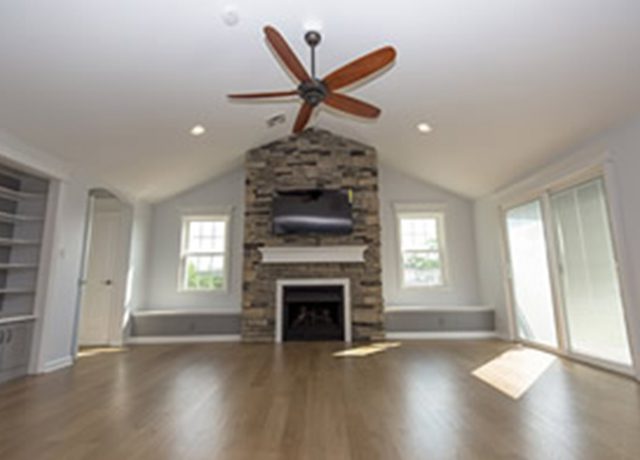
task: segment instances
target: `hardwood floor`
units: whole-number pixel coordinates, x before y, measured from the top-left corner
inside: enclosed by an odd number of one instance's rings
[[[284,345],[214,344],[174,346],[146,346],[81,359],[74,368],[39,377],[25,379],[0,386],[0,459],[127,459],[295,459],[488,459],[640,459],[640,385],[633,380],[566,361],[556,361],[521,399],[513,400],[472,376],[471,371],[511,347],[507,344],[495,341],[472,342],[407,342],[401,347],[364,358],[335,359],[330,354],[343,346],[336,343],[292,343]]]

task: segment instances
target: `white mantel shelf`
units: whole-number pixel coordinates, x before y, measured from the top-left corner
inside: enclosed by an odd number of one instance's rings
[[[367,245],[342,245],[340,246],[288,246],[266,247],[259,248],[262,255],[262,263],[276,264],[315,263],[361,263],[365,262],[364,255]]]

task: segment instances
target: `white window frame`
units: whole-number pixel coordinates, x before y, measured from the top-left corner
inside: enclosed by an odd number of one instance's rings
[[[183,215],[181,221],[180,248],[179,259],[178,282],[178,292],[183,293],[227,293],[229,282],[229,257],[230,239],[229,230],[230,214],[217,214],[205,215],[199,214],[197,215]],[[223,282],[221,288],[189,288],[185,286],[185,282],[186,261],[188,256],[193,256],[196,255],[223,255]],[[223,222],[225,234],[224,248],[223,252],[213,251],[187,251],[188,231],[188,227],[191,222],[197,222],[199,221],[208,221]]]
[[[416,289],[441,290],[450,288],[450,281],[448,269],[448,255],[446,243],[445,222],[446,216],[445,212],[442,208],[425,206],[421,209],[416,206],[406,206],[396,205],[395,214],[396,214],[397,258],[398,273],[400,286],[404,289]],[[441,274],[442,282],[437,285],[406,283],[403,260],[402,237],[402,219],[433,219],[436,221],[438,242],[438,251],[441,263]]]

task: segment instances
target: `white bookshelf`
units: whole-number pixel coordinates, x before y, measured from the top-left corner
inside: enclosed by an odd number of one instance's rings
[[[21,337],[21,342],[29,345],[35,323],[38,319],[35,313],[35,301],[39,267],[41,243],[43,234],[48,190],[48,180],[15,169],[0,165],[0,333],[4,339],[0,347],[4,347],[3,353],[20,353],[25,356],[29,356],[28,350],[21,349],[12,351],[17,345],[10,341],[9,337]],[[27,373],[28,362],[25,361],[23,367],[13,367],[9,372],[0,362],[0,382]]]

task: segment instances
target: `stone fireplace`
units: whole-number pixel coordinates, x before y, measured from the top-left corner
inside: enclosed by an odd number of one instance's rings
[[[325,130],[309,129],[299,135],[287,137],[249,151],[246,157],[246,168],[242,335],[245,341],[316,340],[378,340],[384,335],[383,321],[380,252],[380,224],[378,194],[378,167],[375,149],[357,142],[337,136]],[[274,235],[271,225],[271,205],[275,193],[298,189],[347,189],[352,191],[353,232],[347,235]]]

